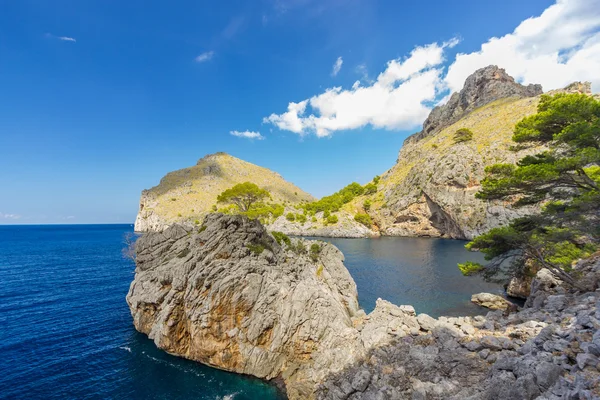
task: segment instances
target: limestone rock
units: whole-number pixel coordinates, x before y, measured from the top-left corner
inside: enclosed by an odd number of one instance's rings
[[[422,132],[411,139],[418,140],[437,131],[443,127],[451,124],[470,111],[499,99],[514,97],[523,98],[536,96],[542,94],[542,86],[532,84],[525,86],[518,83],[501,68],[491,65],[476,71],[466,79],[463,89],[458,93],[454,93],[446,104],[434,108],[424,123]]]
[[[512,277],[506,289],[507,296],[508,295],[516,298],[527,299],[531,291],[531,282],[534,279],[528,276],[521,277]]]
[[[479,293],[472,296],[471,301],[476,304],[493,310],[505,310],[512,304],[500,296],[488,293]]]
[[[159,233],[150,233],[141,237],[136,245],[137,257],[136,275],[127,296],[136,329],[148,335],[158,347],[171,353],[222,369],[269,379],[282,375],[291,398],[303,398],[310,395],[315,385],[327,373],[337,370],[361,355],[362,348],[358,347],[358,332],[353,328],[352,321],[358,310],[356,286],[343,264],[343,255],[332,245],[321,243],[322,249],[316,264],[305,254],[297,254],[280,246],[258,221],[251,221],[244,217],[210,214],[202,227],[193,230],[175,225]],[[311,243],[302,241],[307,248]]]

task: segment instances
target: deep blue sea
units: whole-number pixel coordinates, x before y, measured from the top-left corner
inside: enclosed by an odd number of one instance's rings
[[[169,355],[155,348],[154,343],[134,330],[125,298],[135,267],[121,256],[124,234],[132,231],[132,225],[70,225],[66,226],[0,226],[0,399],[279,399],[279,395],[274,387],[258,380],[217,370]],[[373,307],[378,296],[399,304],[413,304],[418,311],[434,315],[484,312],[468,302],[471,294],[480,291],[500,292],[501,288],[473,278],[462,277],[456,267],[456,262],[477,256],[464,251],[464,242],[432,239],[383,238],[379,239],[327,239],[345,252],[347,265],[357,283],[360,303],[369,312]]]

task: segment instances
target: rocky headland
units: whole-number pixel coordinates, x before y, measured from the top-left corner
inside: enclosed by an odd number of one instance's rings
[[[136,244],[136,274],[127,297],[136,329],[148,335],[162,350],[215,367],[267,379],[279,378],[283,381],[290,399],[554,399],[562,398],[589,399],[600,397],[599,363],[600,349],[600,255],[576,264],[575,271],[579,277],[577,289],[568,287],[546,270],[537,272],[526,307],[517,312],[498,310],[479,317],[433,318],[425,314],[416,314],[413,306],[396,306],[382,299],[368,316],[358,307],[356,285],[343,263],[343,255],[333,245],[271,234],[257,221],[238,215],[210,214],[199,228],[174,225],[163,231],[144,234]]]

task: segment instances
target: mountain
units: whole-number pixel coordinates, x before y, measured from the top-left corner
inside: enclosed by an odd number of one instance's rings
[[[139,232],[148,231],[161,231],[174,223],[192,223],[196,220],[202,220],[217,202],[217,195],[237,184],[249,181],[270,191],[273,202],[292,205],[315,200],[313,196],[303,191],[292,183],[286,181],[278,174],[268,169],[247,162],[225,153],[215,153],[204,157],[198,161],[196,165],[169,173],[161,179],[158,185],[142,192],[138,213],[135,223],[135,230]]]
[[[329,212],[310,213],[299,205],[316,200],[274,172],[223,153],[209,155],[201,159],[197,165],[167,174],[156,187],[142,192],[135,231],[161,231],[172,223],[189,224],[199,223],[213,207],[220,193],[238,183],[249,181],[270,191],[274,202],[284,205],[285,213],[272,221],[264,221],[268,229],[301,236],[368,237],[381,235],[394,236],[420,236],[470,239],[494,227],[506,224],[510,220],[534,211],[534,206],[515,209],[508,202],[486,202],[475,198],[487,166],[497,163],[514,163],[527,154],[538,152],[541,148],[530,148],[518,151],[511,149],[514,144],[511,140],[516,122],[536,112],[542,90],[540,85],[521,85],[498,66],[489,66],[478,70],[467,78],[462,91],[451,95],[446,104],[434,108],[423,125],[423,129],[406,139],[392,168],[366,186],[363,194],[358,194],[330,212],[335,222],[328,221]],[[590,84],[577,82],[557,92],[591,93]],[[457,138],[457,131],[467,129],[467,137]],[[367,213],[371,221],[356,221],[355,216],[366,217]]]
[[[510,150],[514,144],[511,140],[515,124],[523,118],[536,112],[542,89],[540,85],[523,86],[496,66],[488,66],[477,71],[467,78],[464,88],[458,93],[454,93],[445,105],[433,109],[423,126],[423,130],[407,138],[400,151],[396,164],[382,176],[378,186],[378,193],[372,197],[369,213],[383,235],[398,236],[425,236],[470,239],[494,227],[506,224],[509,220],[532,211],[532,207],[515,209],[505,202],[485,202],[475,198],[475,193],[480,190],[480,182],[485,176],[484,167],[497,163],[514,163],[525,155],[541,149],[535,148],[519,151]],[[562,91],[590,93],[589,83],[574,83]],[[468,129],[473,136],[462,141],[455,138],[459,129]],[[360,208],[355,201],[350,207]]]

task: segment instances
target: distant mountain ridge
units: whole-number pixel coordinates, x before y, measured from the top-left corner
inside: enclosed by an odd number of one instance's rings
[[[474,198],[485,175],[485,167],[497,163],[514,163],[525,155],[540,150],[534,148],[517,152],[511,150],[513,143],[511,139],[515,124],[523,118],[536,112],[542,89],[540,85],[521,85],[498,66],[489,66],[476,71],[466,79],[464,88],[451,96],[446,104],[434,108],[424,123],[423,129],[407,138],[400,150],[396,164],[382,175],[377,184],[377,192],[358,196],[335,213],[338,218],[338,223],[327,223],[323,212],[301,219],[285,218],[290,213],[296,215],[304,213],[301,203],[316,200],[274,172],[220,152],[202,158],[196,166],[172,172],[166,175],[157,186],[142,193],[139,211],[135,227],[136,231],[161,231],[173,223],[191,224],[211,211],[218,194],[238,183],[249,181],[270,191],[274,201],[285,205],[285,214],[266,226],[271,229],[294,235],[347,237],[394,236],[420,236],[470,239],[494,227],[505,224],[513,218],[532,212],[534,207],[516,209],[503,202],[485,202]],[[591,93],[590,83],[575,82],[564,89],[549,93],[566,92]],[[458,129],[467,129],[473,134],[471,139],[459,142],[453,139]],[[370,229],[353,218],[358,214],[368,214],[373,222]]]

